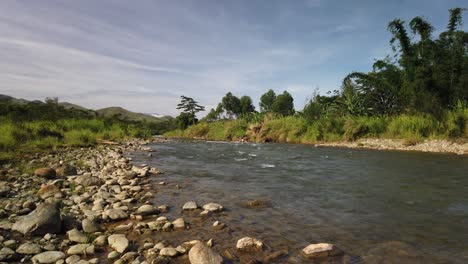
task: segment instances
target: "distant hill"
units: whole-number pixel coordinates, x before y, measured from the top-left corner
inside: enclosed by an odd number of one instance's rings
[[[167,116],[155,116],[148,114],[138,113],[127,110],[121,107],[110,107],[97,110],[93,110],[74,104],[66,102],[59,102],[59,105],[69,110],[73,109],[80,111],[85,112],[94,116],[110,117],[114,117],[122,120],[131,121],[142,121],[155,123],[159,123],[169,121],[173,119],[173,117]],[[30,101],[23,99],[19,99],[6,95],[0,94],[0,103],[5,102],[9,104],[15,104],[24,105],[32,103],[38,104],[42,104],[45,102],[38,100]]]
[[[173,118],[169,116],[157,117],[151,115],[140,113],[132,112],[121,107],[107,107],[109,108],[105,108],[97,110],[96,111],[100,116],[107,117],[116,117],[123,120],[135,121],[156,122],[163,122],[171,120]]]

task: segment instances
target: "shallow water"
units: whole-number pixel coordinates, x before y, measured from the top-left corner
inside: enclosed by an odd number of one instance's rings
[[[286,249],[292,255],[310,243],[329,242],[336,244],[346,252],[370,263],[379,263],[382,257],[391,263],[468,263],[468,157],[451,155],[389,151],[358,150],[334,148],[318,148],[307,145],[269,144],[244,144],[213,142],[172,141],[150,145],[155,151],[154,157],[147,157],[145,153],[134,154],[134,161],[154,165],[167,173],[159,179],[169,182],[168,187],[160,187],[155,202],[182,206],[184,202],[194,200],[201,204],[209,202],[219,202],[229,210],[220,219],[231,227],[229,237],[221,237],[230,243],[245,235],[250,235],[264,240],[271,251]],[[254,199],[271,200],[271,206],[255,209],[246,208],[245,202]],[[180,217],[180,210],[171,211],[172,217]],[[170,188],[171,183],[178,183],[183,189]],[[193,235],[204,236],[206,228]],[[206,239],[214,235],[208,234]]]

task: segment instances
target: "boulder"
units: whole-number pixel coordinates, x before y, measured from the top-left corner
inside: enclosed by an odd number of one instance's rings
[[[211,248],[207,247],[204,243],[200,242],[199,243],[192,247],[189,252],[189,259],[191,264],[220,264],[223,262],[223,258],[217,253],[212,250]]]
[[[65,259],[66,257],[65,253],[58,251],[47,251],[36,255],[31,259],[33,263],[42,263],[46,264],[51,263],[56,263],[57,261]]]
[[[57,204],[42,203],[32,212],[25,216],[21,217],[18,221],[13,224],[12,229],[13,230],[21,233],[35,236],[44,235],[48,233],[57,233],[61,232],[62,225],[62,221],[59,210]]]
[[[55,179],[56,177],[56,171],[52,168],[39,168],[34,171],[34,175],[45,178],[46,179]]]
[[[311,244],[306,247],[302,250],[303,254],[307,257],[314,258],[319,258],[336,256],[343,255],[343,252],[332,244],[326,243],[319,243],[317,244]]]
[[[118,252],[121,253],[125,252],[129,245],[129,242],[125,235],[121,234],[113,234],[115,235],[110,235],[108,238],[108,243],[110,246],[111,247]]]
[[[236,248],[241,251],[261,251],[263,248],[263,242],[257,239],[249,237],[246,237],[242,238],[237,241]]]

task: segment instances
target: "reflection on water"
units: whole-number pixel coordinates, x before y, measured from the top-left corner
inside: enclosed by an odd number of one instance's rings
[[[229,210],[223,218],[232,228],[230,235],[233,241],[241,235],[251,235],[265,240],[269,247],[288,250],[294,252],[313,242],[332,242],[353,255],[360,256],[369,263],[380,263],[384,257],[394,263],[446,263],[468,263],[468,158],[460,156],[403,152],[385,152],[331,148],[316,148],[312,146],[276,144],[243,144],[208,142],[175,142],[156,143],[152,147],[157,151],[153,158],[136,154],[135,161],[156,166],[165,171],[165,180],[179,183],[183,189],[161,189],[156,202],[182,205],[185,201],[195,200],[200,204],[214,201],[222,204]],[[247,208],[244,202],[258,198],[270,201],[270,206],[254,209]],[[181,211],[175,210],[170,213],[179,218]]]

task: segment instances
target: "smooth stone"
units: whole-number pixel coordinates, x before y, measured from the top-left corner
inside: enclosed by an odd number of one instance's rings
[[[143,205],[137,209],[137,213],[143,215],[151,215],[158,214],[159,212],[159,210],[151,205]]]
[[[67,235],[69,240],[73,242],[81,243],[85,243],[88,241],[88,237],[81,232],[76,229],[73,229],[69,231],[68,230]]]
[[[263,242],[257,239],[249,237],[246,237],[242,238],[237,241],[236,248],[241,251],[261,251],[263,248]]]
[[[108,217],[112,220],[121,220],[126,219],[129,217],[127,213],[120,209],[109,209],[104,212],[104,215]]]
[[[220,264],[223,262],[223,258],[217,253],[212,250],[211,248],[207,247],[204,243],[200,242],[199,242],[192,247],[189,252],[189,259],[191,264]]]
[[[306,247],[301,251],[306,255],[304,256],[317,258],[324,257],[343,255],[343,252],[332,244],[326,243],[320,243],[316,244],[311,244]]]
[[[72,246],[67,250],[67,254],[70,255],[91,255],[95,253],[95,249],[93,245],[89,244],[78,244]]]
[[[186,202],[183,206],[182,209],[185,210],[196,210],[198,207],[197,203],[194,201],[188,201],[190,202]]]
[[[81,185],[85,187],[95,186],[99,186],[103,184],[102,180],[97,177],[93,176],[85,175],[80,175],[75,179],[75,183],[79,185]]]
[[[69,257],[65,260],[65,263],[70,264],[74,264],[78,262],[78,260],[79,262],[81,258],[77,255],[73,255]]]
[[[95,222],[87,218],[85,218],[82,222],[82,227],[84,232],[87,233],[94,233],[98,231],[99,231],[100,228],[99,227]]]
[[[223,210],[223,206],[217,203],[208,203],[203,206],[203,208],[205,211],[214,212],[221,212]]]
[[[175,248],[171,247],[165,247],[160,250],[160,256],[173,257],[177,256],[179,253]]]
[[[56,263],[57,261],[65,259],[66,257],[65,253],[64,253],[60,251],[47,251],[38,254],[32,257],[32,259],[31,259],[33,263],[42,263],[46,264],[51,263]]]
[[[13,250],[7,247],[4,247],[0,249],[0,261],[9,261],[16,257],[16,252]]]
[[[41,253],[41,247],[37,244],[29,242],[22,244],[16,249],[16,252],[25,255],[35,255]]]
[[[55,179],[56,177],[56,171],[52,168],[39,168],[34,171],[34,175],[45,178],[46,179]]]
[[[119,234],[115,234],[108,237],[108,244],[115,250],[120,253],[124,253],[128,247],[129,246],[129,242],[125,235]]]
[[[119,257],[120,255],[120,253],[116,251],[113,251],[109,253],[107,257],[109,259],[115,259]]]
[[[176,228],[185,228],[185,222],[183,218],[179,218],[175,220],[172,223],[173,227]]]
[[[101,235],[97,237],[93,242],[96,246],[105,246],[107,243],[107,235]]]

